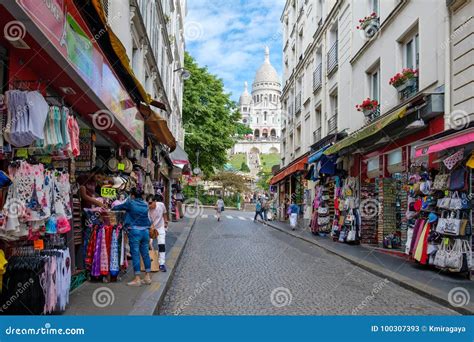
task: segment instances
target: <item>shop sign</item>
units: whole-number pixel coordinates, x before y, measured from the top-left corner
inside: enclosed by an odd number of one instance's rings
[[[45,30],[59,42],[62,37],[64,26],[64,20],[65,16],[64,11],[65,5],[63,0],[17,0],[17,3],[26,10],[29,16],[33,18],[37,22],[41,22]]]
[[[33,244],[35,250],[43,250],[44,248],[44,240],[40,239],[36,240],[35,240]]]
[[[106,198],[116,198],[117,196],[117,190],[114,188],[106,187],[102,187],[101,190],[101,197]]]
[[[47,38],[79,74],[113,115],[110,126],[104,129],[110,128],[115,120],[123,126],[125,132],[142,149],[144,145],[144,122],[135,118],[138,110],[126,90],[120,82],[102,53],[96,41],[85,27],[86,26],[75,6],[73,0],[17,0],[18,4],[26,13]]]

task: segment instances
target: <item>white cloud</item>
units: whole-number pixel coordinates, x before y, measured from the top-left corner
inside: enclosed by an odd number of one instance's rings
[[[285,1],[281,0],[189,0],[188,5],[188,15],[185,20],[189,27],[199,27],[198,37],[194,36],[186,41],[187,49],[201,66],[207,65],[209,70],[224,80],[226,90],[232,93],[234,101],[238,99],[243,88],[243,84],[245,80],[251,84],[257,68],[262,64],[264,56],[264,46],[269,45],[271,52],[271,62],[281,75],[281,52],[282,48],[280,18]]]

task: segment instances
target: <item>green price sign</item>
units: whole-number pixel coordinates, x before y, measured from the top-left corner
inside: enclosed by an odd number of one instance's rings
[[[16,157],[23,158],[27,158],[28,156],[28,150],[25,148],[21,148],[16,150]]]
[[[117,168],[119,171],[124,171],[125,169],[125,164],[123,163],[118,163]]]
[[[101,189],[101,197],[108,198],[116,198],[117,193],[115,188],[103,187]]]

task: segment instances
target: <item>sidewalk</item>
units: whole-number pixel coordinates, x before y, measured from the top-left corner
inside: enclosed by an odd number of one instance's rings
[[[329,252],[337,255],[357,266],[379,276],[387,279],[401,286],[417,293],[429,299],[451,308],[463,314],[474,315],[474,281],[455,275],[448,275],[420,265],[401,257],[384,253],[373,247],[361,245],[351,245],[332,241],[331,237],[324,237],[314,236],[309,229],[300,225],[296,231],[292,231],[288,223],[276,221],[269,221],[268,226],[293,236],[314,244],[324,249]],[[468,292],[470,299],[469,303],[460,307],[454,307],[450,305],[448,298],[450,291],[458,287],[463,288],[464,293]],[[457,297],[453,292],[452,297]]]
[[[166,239],[167,258],[166,262],[167,268],[167,273],[158,272],[152,274],[152,285],[148,286],[134,287],[130,287],[126,285],[133,277],[133,272],[130,266],[126,274],[122,275],[120,280],[114,283],[93,282],[87,281],[82,285],[71,293],[68,308],[64,314],[67,315],[153,315],[156,309],[161,303],[164,298],[166,291],[172,280],[176,267],[196,219],[184,218],[178,222],[170,222]]]

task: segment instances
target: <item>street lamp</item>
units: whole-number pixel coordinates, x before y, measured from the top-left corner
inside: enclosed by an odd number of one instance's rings
[[[191,76],[191,72],[186,69],[182,67],[180,68],[179,68],[173,71],[174,72],[182,71],[181,72],[181,76],[183,79],[184,80],[188,80]]]

